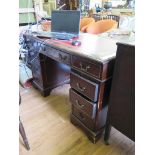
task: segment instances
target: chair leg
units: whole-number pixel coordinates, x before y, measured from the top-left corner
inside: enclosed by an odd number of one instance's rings
[[[30,150],[30,148],[26,135],[22,122],[21,122],[19,118],[19,131],[22,137],[27,150]]]

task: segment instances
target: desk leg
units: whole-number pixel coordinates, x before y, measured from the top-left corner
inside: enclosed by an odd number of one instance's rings
[[[77,117],[72,114],[70,116],[71,123],[75,125],[75,126],[79,126],[86,134],[89,140],[94,144],[101,138],[103,132],[103,128],[100,130],[96,132],[95,132],[91,130],[87,127],[86,128],[85,124],[82,123]]]
[[[52,89],[50,88],[46,89],[48,88],[44,89],[44,87],[40,86],[37,82],[33,81],[32,84],[35,89],[39,90],[42,96],[45,97],[49,96]]]
[[[49,96],[51,91],[51,89],[46,89],[48,90],[43,90],[41,93],[42,96],[45,97]]]
[[[111,126],[110,124],[107,124],[105,128],[105,132],[104,139],[106,145],[109,145],[109,142],[108,141],[110,136]]]

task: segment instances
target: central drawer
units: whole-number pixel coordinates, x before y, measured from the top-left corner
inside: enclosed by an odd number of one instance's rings
[[[95,83],[89,80],[82,77],[77,74],[73,73],[71,73],[70,76],[70,83],[71,87],[78,91],[80,93],[88,98],[93,101],[96,102],[98,97],[98,84]]]
[[[71,102],[74,106],[82,111],[90,117],[93,118],[95,118],[96,114],[96,104],[88,101],[88,100],[83,97],[77,93],[72,89],[70,89],[70,100]]]
[[[64,52],[48,46],[46,46],[44,50],[47,52],[48,52],[48,56],[52,57],[51,58],[66,64],[70,64],[70,55],[69,54]]]

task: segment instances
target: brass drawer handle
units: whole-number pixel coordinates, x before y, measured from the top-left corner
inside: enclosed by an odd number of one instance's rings
[[[59,53],[59,58],[62,60],[66,60],[67,58],[66,54],[64,57],[63,55]]]
[[[84,67],[80,61],[80,69],[84,71],[86,71],[91,68],[90,67],[89,65],[84,68]]]
[[[75,100],[76,104],[79,108],[84,109],[84,106],[86,105],[80,104],[78,100]]]
[[[77,83],[77,87],[79,91],[80,90],[82,92],[83,92],[87,89],[84,87],[80,87],[79,83]]]

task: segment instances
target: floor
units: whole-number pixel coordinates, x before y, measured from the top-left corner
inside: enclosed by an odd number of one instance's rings
[[[20,116],[23,124],[25,128],[28,139],[30,146],[30,150],[28,151],[26,150],[21,137],[19,137],[19,154],[22,155],[135,155],[135,143],[120,133],[116,129],[112,128],[112,131],[110,141],[110,145],[105,145],[103,140],[103,136],[96,144],[91,143],[81,129],[75,126],[70,123],[70,108],[69,95],[68,97],[70,85],[66,84],[57,88],[52,91],[50,96],[44,98],[40,95],[39,91],[33,88],[33,87],[28,89],[20,88],[21,98],[22,96],[22,102],[20,106]]]

